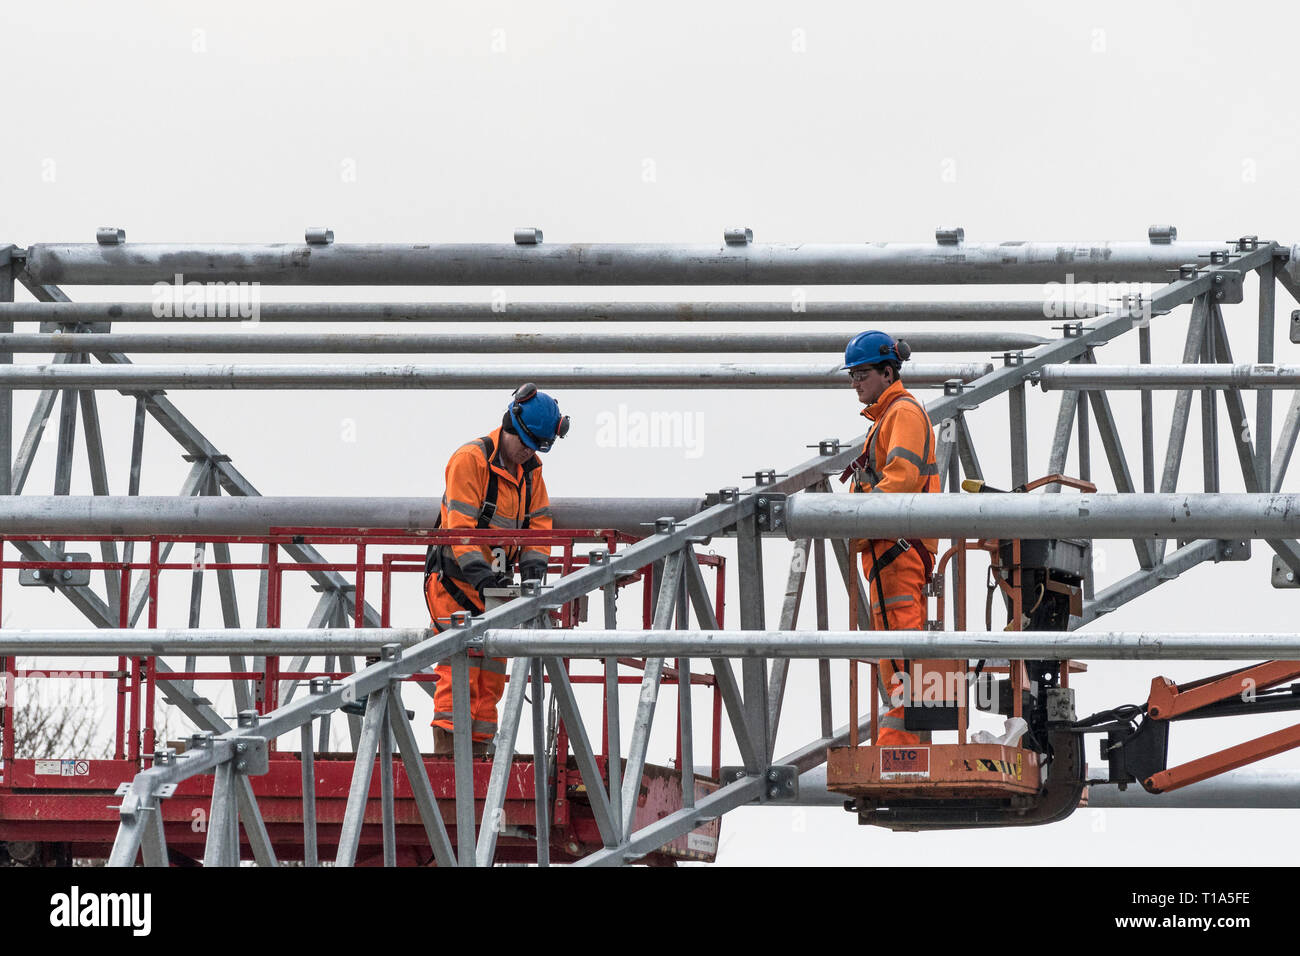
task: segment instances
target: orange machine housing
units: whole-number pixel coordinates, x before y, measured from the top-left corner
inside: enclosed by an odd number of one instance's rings
[[[964,744],[924,744],[913,747],[868,746],[831,748],[828,753],[826,786],[829,790],[887,805],[896,800],[936,800],[970,798],[1002,798],[1036,795],[1041,787],[1039,756],[1035,751],[1010,746],[968,743]]]

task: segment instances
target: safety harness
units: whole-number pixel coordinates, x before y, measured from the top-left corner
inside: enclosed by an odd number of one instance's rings
[[[424,581],[426,598],[429,578],[436,574],[439,583],[462,608],[472,613],[482,612],[470,595],[472,591],[448,545],[430,545],[426,552]],[[488,480],[483,495],[483,502],[474,527],[479,530],[489,528],[497,510],[499,476],[492,466],[492,459],[496,450],[491,435],[480,438],[471,443],[477,446],[483,454],[487,464]],[[534,454],[522,465],[524,481],[524,517],[520,527],[527,530],[530,526],[530,515],[533,499],[533,471],[541,465]],[[434,526],[435,530],[442,526],[441,511]]]

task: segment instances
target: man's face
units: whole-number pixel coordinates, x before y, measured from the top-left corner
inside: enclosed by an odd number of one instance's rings
[[[532,449],[528,448],[518,436],[503,430],[501,451],[502,457],[513,467],[519,466],[533,454]]]
[[[874,365],[872,366],[859,366],[849,371],[853,387],[860,402],[868,406],[874,404],[892,381],[890,374],[885,372],[887,365]]]

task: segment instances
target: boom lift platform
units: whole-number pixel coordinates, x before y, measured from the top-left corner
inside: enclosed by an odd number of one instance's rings
[[[1107,782],[1124,787],[1136,781],[1151,793],[1167,792],[1300,746],[1300,724],[1172,768],[1167,767],[1169,724],[1182,719],[1300,710],[1300,684],[1283,685],[1300,676],[1300,661],[1269,661],[1179,686],[1161,676],[1153,679],[1149,701],[1077,719],[1070,675],[1087,670],[1085,665],[1067,661],[904,661],[905,678],[901,692],[905,727],[923,739],[916,747],[860,745],[853,733],[848,746],[830,749],[827,764],[827,788],[849,798],[844,805],[861,823],[908,831],[1045,824],[1067,818],[1084,798],[1088,781],[1083,742],[1085,734],[1105,733],[1100,754],[1110,767]],[[931,629],[942,630],[945,572],[954,557],[964,586],[966,552],[981,549],[992,557],[985,627],[992,631],[992,594],[1000,590],[1009,616],[1008,630],[1068,630],[1070,615],[1079,616],[1088,544],[1071,539],[960,541],[938,561],[927,594],[938,598],[938,616]],[[971,688],[979,709],[1025,721],[1023,735],[991,743],[970,740],[968,719]],[[1012,490],[1023,493],[1054,482],[1091,493],[1095,485],[1052,474]],[[872,661],[871,738],[877,737],[879,694],[886,693]],[[850,664],[850,725],[857,726],[857,664]],[[930,731],[956,731],[956,743],[929,743]],[[965,594],[957,593],[956,628],[964,631]],[[967,480],[964,490],[980,493],[998,492],[979,481]],[[850,629],[857,629],[858,602],[850,600]]]

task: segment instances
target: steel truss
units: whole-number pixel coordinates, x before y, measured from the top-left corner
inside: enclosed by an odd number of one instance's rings
[[[984,478],[965,416],[1006,394],[1012,486],[1032,478],[1025,404],[1032,385],[1063,390],[1045,471],[1060,472],[1075,440],[1081,478],[1091,478],[1094,428],[1116,496],[828,497],[829,480],[855,457],[864,438],[820,441],[818,454],[781,473],[759,472],[757,484],[664,510],[654,533],[533,593],[438,635],[372,630],[379,617],[336,571],[310,572],[325,592],[308,634],[267,634],[265,584],[255,633],[242,631],[231,580],[217,572],[227,638],[196,632],[198,583],[188,631],[164,637],[160,648],[229,654],[232,671],[245,668],[240,654],[282,639],[286,650],[319,653],[344,637],[328,625],[356,617],[359,641],[381,641],[381,660],[232,728],[184,680],[164,681],[166,694],[208,736],[184,755],[159,754],[124,793],[111,865],[166,863],[159,806],[174,784],[201,773],[216,773],[205,863],[233,865],[241,822],[258,863],[276,863],[248,778],[267,741],[298,729],[309,780],[314,723],[363,696],[368,702],[353,736],[357,757],[337,863],[352,864],[377,754],[387,862],[391,863],[393,748],[412,782],[431,850],[441,865],[492,863],[497,828],[476,826],[499,810],[527,689],[533,687],[534,753],[542,746],[541,677],[548,676],[606,848],[582,861],[590,865],[628,863],[738,806],[791,799],[782,782],[818,766],[851,728],[831,728],[829,658],[907,655],[919,645],[959,656],[991,635],[883,633],[870,640],[829,630],[827,542],[851,596],[866,601],[846,540],[870,532],[1018,534],[1039,531],[1131,538],[1140,570],[1099,592],[1089,590],[1077,628],[1203,563],[1242,558],[1249,538],[1265,539],[1285,574],[1300,575],[1296,500],[1279,494],[1300,428],[1300,392],[1294,397],[1275,441],[1271,389],[1296,385],[1295,367],[1274,366],[1275,285],[1300,300],[1297,251],[1272,241],[1181,242],[1154,226],[1149,243],[970,243],[943,234],[936,245],[780,246],[729,240],[725,246],[588,245],[418,246],[193,246],[45,245],[0,248],[0,303],[12,302],[15,279],[39,301],[0,308],[0,493],[22,493],[35,451],[60,398],[55,497],[69,491],[78,409],[95,495],[109,495],[94,389],[115,388],[136,399],[130,495],[138,494],[144,416],[160,422],[192,463],[181,496],[257,496],[256,488],[157,390],[163,387],[425,387],[418,371],[363,368],[291,375],[274,367],[139,369],[117,348],[267,352],[306,348],[292,338],[206,337],[168,343],[111,332],[111,322],[161,320],[147,304],[70,303],[57,285],[170,283],[178,273],[194,282],[317,285],[953,284],[980,283],[1165,282],[1151,297],[1127,296],[1111,309],[1074,308],[1059,339],[1034,343],[930,334],[931,352],[1000,344],[1002,365],[949,366],[918,377],[944,388],[926,407],[937,425],[943,489],[956,492],[961,477]],[[521,303],[503,310],[472,304],[280,304],[264,306],[266,321],[595,321],[824,320],[867,321],[1031,319],[1043,303],[820,303],[801,308],[771,303]],[[677,722],[682,730],[682,810],[637,830],[632,818],[669,655],[688,678],[695,658],[708,657],[743,765],[712,794],[697,800],[692,773],[690,694],[678,694]],[[441,660],[451,660],[457,693],[455,847],[450,841],[401,702],[399,681]],[[551,384],[633,387],[821,386],[818,367],[703,367],[693,372],[633,365],[574,369]],[[466,653],[478,648],[515,654],[485,806],[476,816],[471,768]],[[648,643],[650,656],[630,721],[610,694],[608,772],[603,776],[561,654],[603,659],[607,681],[617,681],[617,655]],[[821,735],[786,755],[775,756],[789,658],[797,656],[819,659]],[[720,631],[692,550],[697,542],[734,534],[738,551],[740,632]],[[1140,454],[1125,449],[1107,391],[1124,387],[1178,389],[1162,469],[1157,469],[1152,402],[1143,392]],[[1064,651],[1142,659],[1165,656],[1139,635],[1050,636],[1025,633],[996,642],[1007,656]],[[104,598],[87,585],[54,585],[99,628],[134,625],[150,596],[138,586],[123,609],[121,583],[106,569]],[[661,566],[649,632],[616,632],[616,583],[621,575],[651,563]],[[1235,367],[1221,305],[1240,302],[1250,272],[1260,278],[1256,363]],[[764,542],[773,536],[797,541],[777,629],[767,630],[763,577]],[[604,631],[560,635],[537,629],[551,609],[596,591],[603,593]],[[1205,458],[1202,495],[1177,493],[1193,392],[1199,392]],[[1190,305],[1181,366],[1151,365],[1150,324]],[[1229,644],[1223,635],[1192,635],[1178,645],[1188,655],[1255,656],[1300,650],[1286,639]],[[129,513],[131,504],[107,497],[102,508],[40,503],[55,535],[85,533],[95,514]],[[1220,493],[1218,394],[1222,395],[1247,496]],[[698,351],[718,343],[684,336],[605,338],[607,351]],[[1141,366],[1097,366],[1096,349],[1136,329]],[[12,389],[42,388],[15,457],[12,446]],[[515,384],[528,367],[462,369],[458,388]],[[818,635],[797,629],[809,554],[813,556]],[[796,351],[781,337],[749,336],[728,351]],[[13,542],[32,561],[58,560],[61,542]],[[553,334],[521,349],[573,351],[584,339]],[[48,366],[13,366],[13,352],[41,348],[56,355]],[[309,545],[285,549],[301,565],[326,563]],[[687,604],[697,620],[695,634],[670,630]],[[379,352],[398,343],[373,336],[349,351]],[[41,321],[41,335],[13,335],[14,321]],[[456,339],[407,339],[407,345],[437,351]],[[1244,390],[1257,390],[1253,429],[1242,402]],[[545,820],[539,807],[538,863],[546,863]],[[41,646],[18,636],[0,654]],[[128,634],[105,634],[111,646],[132,647]],[[103,543],[103,561],[118,562],[114,545]],[[1170,530],[1171,506],[1187,519]],[[831,339],[802,337],[820,349]]]

